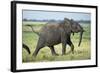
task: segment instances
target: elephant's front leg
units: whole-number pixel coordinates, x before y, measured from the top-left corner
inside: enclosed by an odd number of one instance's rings
[[[62,43],[62,55],[65,55],[66,53],[66,42],[64,43]]]
[[[71,49],[72,54],[74,54],[74,46],[72,42],[70,41],[68,41],[68,45],[72,48]]]
[[[67,44],[71,47],[71,51],[73,55],[74,53],[74,46],[71,40],[70,36],[69,35],[67,39]]]
[[[67,42],[66,38],[63,38],[62,41],[62,55],[65,55],[66,53],[66,45],[67,44],[66,40]]]
[[[54,47],[55,46],[49,46],[49,47],[51,50],[52,55],[58,56],[58,55],[55,50]]]
[[[66,53],[66,45],[67,41],[66,43],[67,39],[66,33],[64,33],[64,30],[61,36],[62,49],[62,55],[65,55]]]

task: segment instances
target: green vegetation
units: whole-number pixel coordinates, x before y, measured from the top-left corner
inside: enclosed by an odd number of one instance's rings
[[[71,50],[69,46],[67,44],[66,49],[66,55],[62,56],[61,54],[62,50],[62,46],[61,44],[55,45],[55,48],[56,52],[60,55],[58,56],[52,56],[50,49],[47,47],[42,48],[39,52],[36,58],[35,59],[32,55],[34,51],[36,48],[37,43],[38,39],[39,38],[37,34],[33,33],[30,27],[24,25],[27,24],[32,24],[37,32],[38,31],[39,31],[41,27],[43,27],[45,23],[44,21],[43,23],[39,22],[35,23],[37,22],[24,22],[23,25],[23,32],[22,36],[23,38],[23,42],[29,46],[31,53],[29,56],[28,52],[24,49],[22,49],[22,59],[23,63],[30,62],[39,62],[46,61],[44,62],[49,61],[60,61],[75,60],[83,60],[90,59],[91,57],[91,49],[90,45],[91,47],[90,40],[91,40],[90,35],[90,26],[91,28],[90,24],[82,24],[83,27],[85,31],[83,35],[82,43],[81,43],[80,47],[78,47],[79,39],[79,33],[75,33],[73,37],[73,35],[71,35],[71,38],[75,48],[75,53],[73,54],[68,52]]]

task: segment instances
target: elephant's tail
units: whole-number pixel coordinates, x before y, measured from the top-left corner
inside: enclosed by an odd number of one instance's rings
[[[27,26],[31,27],[32,31],[33,32],[37,34],[39,37],[40,33],[36,31],[35,31],[32,25],[27,24],[26,26]]]
[[[27,50],[26,51],[30,54],[31,53],[29,47],[27,45],[23,44],[23,48]]]

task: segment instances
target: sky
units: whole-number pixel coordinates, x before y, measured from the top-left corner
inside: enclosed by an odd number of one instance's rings
[[[91,17],[90,13],[86,13],[72,12],[61,12],[47,11],[42,11],[28,10],[23,10],[23,19],[31,19],[44,20],[44,19],[48,20],[52,19],[59,20],[63,20],[65,17],[70,19],[79,20],[90,20],[91,18]]]

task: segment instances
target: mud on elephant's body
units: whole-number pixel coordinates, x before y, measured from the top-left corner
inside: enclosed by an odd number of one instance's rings
[[[36,33],[39,35],[39,39],[37,45],[37,46],[33,54],[33,56],[37,56],[38,53],[40,49],[46,46],[48,46],[51,50],[52,55],[59,55],[55,52],[54,45],[60,44],[58,43],[62,43],[62,55],[64,55],[66,51],[66,45],[68,44],[71,48],[72,53],[74,53],[74,46],[72,42],[70,37],[71,35],[71,33],[75,33],[80,32],[80,36],[79,47],[82,39],[83,30],[84,31],[82,27],[75,21],[65,18],[64,19],[62,22],[58,23],[47,23],[47,25],[46,25],[42,28],[40,33]],[[33,31],[34,33],[34,30]]]

